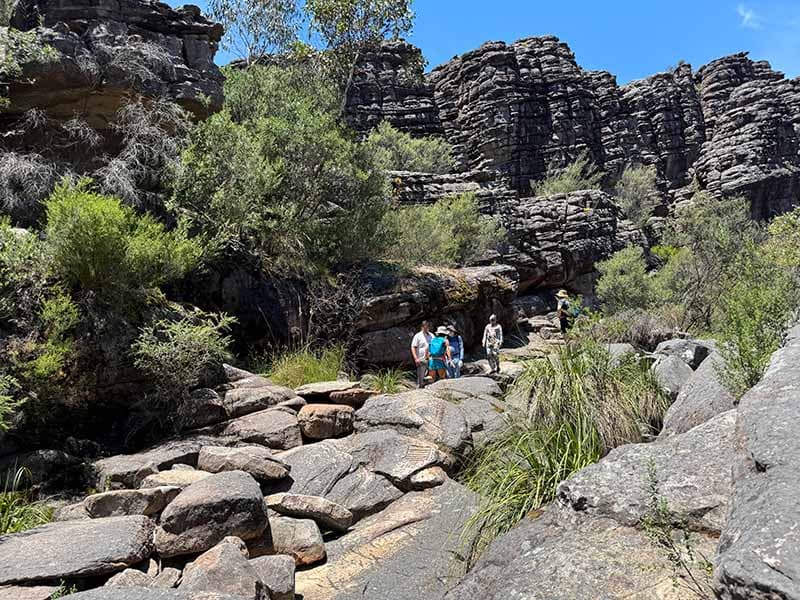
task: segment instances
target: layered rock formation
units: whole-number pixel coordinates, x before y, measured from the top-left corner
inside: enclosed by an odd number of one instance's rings
[[[45,112],[50,119],[66,121],[80,114],[94,129],[105,130],[113,120],[124,98],[136,93],[167,98],[200,115],[216,110],[222,103],[222,76],[213,59],[223,31],[221,26],[205,18],[197,6],[185,6],[176,10],[163,3],[152,0],[125,0],[113,3],[96,0],[73,2],[57,0],[18,0],[11,16],[11,26],[24,31],[37,31],[42,42],[56,51],[51,60],[37,60],[22,65],[22,74],[7,87],[11,103],[0,121],[0,128],[32,107]]]
[[[351,123],[365,130],[384,117],[400,129],[416,134],[443,135],[454,147],[458,171],[491,170],[507,176],[513,189],[525,196],[532,182],[565,166],[584,151],[608,174],[606,183],[611,184],[627,164],[655,165],[667,200],[680,200],[688,194],[693,180],[713,194],[744,195],[750,199],[755,218],[765,218],[786,210],[797,201],[800,166],[797,126],[800,95],[797,81],[787,80],[764,62],[751,61],[745,53],[722,58],[693,72],[688,64],[620,87],[610,72],[582,70],[568,46],[551,35],[520,40],[512,44],[492,41],[433,70],[423,80],[416,48],[395,41],[363,57],[349,101]],[[407,72],[415,70],[420,83],[409,89]],[[406,83],[396,88],[394,83],[401,73]]]

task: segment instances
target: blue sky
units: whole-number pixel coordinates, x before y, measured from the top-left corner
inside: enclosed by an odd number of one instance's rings
[[[800,0],[765,0],[745,2],[721,0],[494,0],[415,0],[414,9],[417,15],[414,30],[407,39],[422,48],[431,68],[488,40],[511,41],[533,35],[554,34],[570,45],[580,65],[589,69],[603,69],[614,73],[622,83],[661,71],[683,59],[696,67],[726,54],[747,50],[754,59],[765,59],[791,77],[800,75]],[[216,62],[224,64],[231,58],[221,52]]]

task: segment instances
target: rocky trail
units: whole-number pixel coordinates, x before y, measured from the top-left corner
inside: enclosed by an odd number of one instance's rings
[[[63,581],[86,590],[67,598],[112,600],[177,598],[302,600],[529,598],[686,598],[686,590],[674,585],[670,564],[640,529],[648,504],[646,489],[648,469],[656,466],[661,491],[675,518],[696,537],[696,549],[716,565],[716,590],[721,598],[794,597],[796,546],[792,524],[797,516],[792,499],[795,417],[789,412],[800,391],[797,372],[800,329],[793,329],[786,347],[776,353],[765,379],[735,406],[716,378],[717,353],[704,343],[681,338],[661,344],[652,356],[654,373],[676,398],[666,416],[662,434],[655,442],[622,446],[559,485],[556,501],[493,543],[473,570],[464,575],[461,532],[480,499],[452,478],[472,447],[502,433],[507,412],[525,408],[508,404],[495,380],[478,376],[439,382],[424,388],[385,396],[345,381],[306,385],[296,390],[276,386],[260,376],[227,366],[225,385],[196,391],[197,417],[182,436],[136,454],[111,456],[87,466],[99,491],[57,510],[56,522],[0,539],[0,599],[47,599]],[[784,596],[753,596],[755,588]]]

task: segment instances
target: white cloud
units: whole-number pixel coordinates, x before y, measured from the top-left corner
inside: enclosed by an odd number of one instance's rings
[[[762,26],[762,17],[752,9],[743,4],[739,4],[737,7],[737,13],[741,19],[740,26],[751,29],[760,29]]]

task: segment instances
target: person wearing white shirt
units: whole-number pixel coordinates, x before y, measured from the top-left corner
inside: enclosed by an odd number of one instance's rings
[[[422,321],[421,330],[414,335],[411,344],[411,353],[416,367],[417,379],[417,386],[422,389],[425,385],[425,379],[427,375],[428,349],[431,340],[433,336],[430,332],[430,326],[428,321]]]

